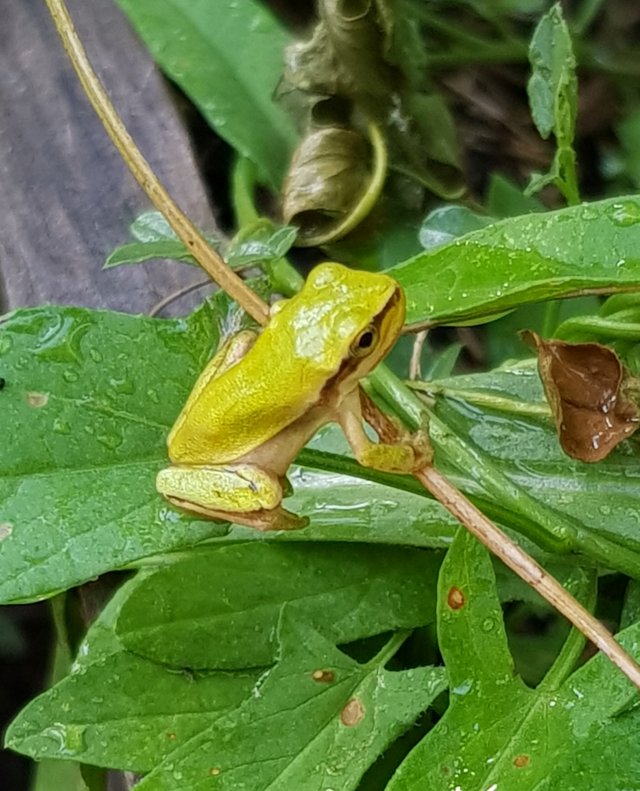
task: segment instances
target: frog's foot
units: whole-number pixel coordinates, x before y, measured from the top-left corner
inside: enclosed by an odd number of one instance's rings
[[[430,464],[434,456],[427,436],[424,432],[419,432],[413,435],[406,435],[397,444],[379,443],[368,443],[360,447],[357,456],[358,461],[364,466],[387,472],[406,473],[411,473]]]

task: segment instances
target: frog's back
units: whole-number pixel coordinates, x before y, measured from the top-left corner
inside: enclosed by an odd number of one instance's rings
[[[399,286],[386,275],[352,271],[338,264],[319,265],[312,271],[301,292],[283,304],[243,359],[207,385],[190,409],[187,417],[172,433],[171,458],[174,463],[211,464],[229,463],[258,447],[298,419],[320,400],[324,388],[340,370],[355,337],[385,306]]]
[[[305,361],[297,358],[289,334],[280,338],[268,328],[261,334],[252,348],[243,359],[209,384],[172,437],[171,458],[174,463],[217,464],[229,463],[267,441],[304,414],[319,398],[326,379],[314,365],[305,365]]]

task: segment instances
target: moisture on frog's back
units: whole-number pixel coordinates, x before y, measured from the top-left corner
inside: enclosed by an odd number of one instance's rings
[[[244,358],[207,386],[172,439],[172,459],[175,463],[206,464],[229,463],[259,446],[306,413],[318,401],[325,386],[339,371],[355,338],[387,304],[398,287],[392,279],[383,275],[353,271],[337,264],[323,264],[313,270],[300,293],[282,304]]]

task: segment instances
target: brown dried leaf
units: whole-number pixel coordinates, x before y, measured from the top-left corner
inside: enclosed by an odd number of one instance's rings
[[[523,335],[524,340],[536,348],[538,355],[538,368],[555,421],[562,449],[571,457],[587,462],[596,462],[605,458],[618,444],[636,431],[640,424],[640,411],[638,407],[638,382],[624,367],[611,349],[596,343],[582,343],[572,344],[555,340],[544,341],[536,333],[527,331]]]

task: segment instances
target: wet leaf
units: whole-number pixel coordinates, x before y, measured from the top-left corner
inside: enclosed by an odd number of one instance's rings
[[[635,432],[640,425],[640,410],[636,402],[626,395],[629,390],[638,391],[639,382],[625,370],[614,352],[605,346],[595,343],[572,344],[554,340],[545,341],[535,333],[526,333],[525,337],[537,350],[539,371],[554,418],[561,445],[566,453],[572,457],[587,462],[596,462],[605,458],[621,442]]]
[[[432,621],[435,599],[435,581],[441,555],[419,550],[337,545],[317,545],[311,553],[306,546],[250,542],[244,545],[219,547],[171,565],[140,581],[124,604],[117,623],[118,636],[128,648],[155,661],[181,667],[228,669],[262,666],[273,663],[276,646],[276,628],[280,612],[288,601],[296,614],[335,642],[344,643],[397,628],[415,627]],[[233,639],[221,641],[221,635],[233,635]]]
[[[79,657],[68,676],[27,705],[10,726],[6,736],[7,747],[34,758],[64,759],[129,771],[148,772],[172,752],[209,727],[222,715],[238,706],[249,697],[258,682],[260,674],[256,671],[204,673],[195,676],[163,667],[124,650],[113,635],[113,620],[122,601],[126,598],[128,586],[124,586],[102,614],[87,635],[79,651]]]
[[[444,427],[435,432],[437,421],[432,425],[431,438],[435,446],[438,469],[478,503],[483,510],[501,523],[545,546],[545,536],[563,535],[570,538],[564,551],[579,552],[609,568],[618,568],[635,577],[640,573],[640,535],[638,515],[640,508],[640,474],[636,455],[623,445],[597,465],[588,465],[565,456],[559,445],[550,409],[546,401],[534,360],[526,360],[488,373],[460,376],[426,385],[427,391],[436,394],[435,415]],[[457,436],[472,456],[463,467],[451,463],[443,453],[441,431]],[[543,520],[531,523],[532,500],[541,503],[547,510]],[[511,486],[517,487],[516,492],[508,492]]]
[[[280,650],[278,664],[264,675],[251,698],[233,712],[221,718],[172,755],[140,783],[140,791],[192,791],[211,787],[215,779],[228,791],[288,791],[305,788],[338,788],[342,791],[355,789],[362,774],[397,736],[401,734],[447,685],[442,668],[425,667],[395,672],[384,670],[385,655],[362,665],[340,652],[320,634],[296,620],[287,607],[281,619],[278,635]]]
[[[210,125],[232,146],[256,165],[262,179],[274,189],[280,185],[297,138],[291,119],[272,99],[282,72],[282,51],[291,38],[274,16],[258,0],[217,0],[211,3],[194,3],[189,0],[119,0],[119,5],[125,12],[160,66],[196,104]]]
[[[317,244],[317,237],[330,236],[333,229],[341,224],[358,203],[367,189],[370,178],[368,164],[370,157],[369,147],[364,137],[352,130],[336,127],[329,127],[313,131],[303,138],[293,157],[284,186],[282,213],[285,223],[300,226],[299,244]]]
[[[426,251],[388,271],[404,286],[407,297],[407,323],[412,327],[473,321],[480,322],[485,318],[524,304],[546,300],[592,293],[612,293],[640,288],[640,201],[636,195],[595,202],[547,213],[534,213],[506,219],[465,235],[435,249]]]
[[[456,786],[471,791],[506,788],[522,791],[550,788],[590,791],[609,791],[636,786],[640,777],[640,763],[634,743],[640,731],[640,710],[632,705],[637,701],[637,689],[601,653],[570,676],[571,666],[557,666],[537,689],[528,688],[515,674],[508,647],[489,554],[473,537],[461,529],[441,569],[439,582],[438,617],[439,643],[449,676],[450,704],[444,716],[404,761],[387,787],[389,791],[449,791]],[[617,635],[622,645],[636,657],[640,655],[640,624],[636,623]]]
[[[528,92],[533,119],[542,137],[546,139],[553,130],[557,145],[554,159],[548,174],[534,174],[527,189],[528,195],[554,182],[570,203],[577,203],[579,199],[576,181],[576,157],[573,148],[578,101],[577,96],[576,62],[574,57],[570,33],[564,19],[560,3],[556,3],[541,19],[535,31],[529,47],[529,57],[532,67],[532,75],[528,84]]]

